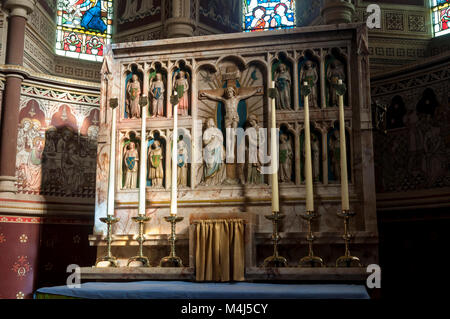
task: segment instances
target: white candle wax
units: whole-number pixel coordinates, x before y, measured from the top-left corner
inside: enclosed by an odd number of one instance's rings
[[[272,167],[274,168],[278,166],[277,142],[277,134],[273,134],[276,132],[276,115],[275,98],[271,98],[271,103],[271,143]],[[278,177],[278,171],[274,169],[272,176],[272,212],[279,212],[279,200]],[[272,88],[275,88],[275,83],[276,82],[272,81]]]
[[[344,113],[344,96],[339,94],[339,110],[340,140],[340,160],[341,182],[341,190],[342,210],[345,211],[349,210],[349,203],[348,182],[346,148],[345,122]],[[341,79],[337,83],[342,84],[343,83]]]
[[[178,137],[178,103],[174,107],[173,116],[174,122],[173,127],[172,150],[172,169],[171,192],[171,202],[170,215],[177,215],[177,165],[178,151],[177,147]]]
[[[146,126],[147,106],[146,105],[142,107],[141,120],[141,139],[140,160],[139,183],[140,184],[139,189],[139,202],[138,213],[141,217],[145,215],[145,208],[146,204],[145,202],[146,178],[147,148],[146,130]]]
[[[307,94],[304,97],[304,120],[305,154],[305,175],[306,197],[306,211],[314,211],[313,185],[312,176],[311,148],[310,130],[309,109],[309,100]],[[309,83],[304,82],[305,87]]]
[[[107,215],[113,216],[114,214],[115,182],[115,167],[116,145],[116,108],[112,108],[111,125],[111,133],[110,150],[109,159],[110,157],[109,168],[108,190],[107,203]]]

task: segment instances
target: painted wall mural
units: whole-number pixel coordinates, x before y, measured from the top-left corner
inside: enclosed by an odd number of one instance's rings
[[[98,100],[93,99],[91,104],[78,104],[39,97],[22,95],[19,119],[16,167],[17,186],[20,193],[60,196],[85,197],[95,197],[95,176],[99,115]],[[22,93],[35,93],[24,87]]]
[[[414,190],[448,187],[450,186],[450,94],[450,64],[446,63],[435,69],[422,70],[418,73],[409,74],[398,80],[395,85],[386,80],[373,83],[372,92],[372,99],[379,104],[383,104],[387,106],[386,122],[387,134],[378,133],[374,135],[376,179],[377,192],[404,192]]]

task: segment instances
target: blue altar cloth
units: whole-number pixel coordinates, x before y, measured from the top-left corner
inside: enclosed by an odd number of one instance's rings
[[[236,283],[203,283],[176,281],[141,281],[139,282],[90,282],[81,284],[81,288],[69,288],[65,286],[48,287],[38,289],[35,294],[46,294],[91,299],[370,299],[364,285],[336,284],[287,284],[253,283],[242,282]]]

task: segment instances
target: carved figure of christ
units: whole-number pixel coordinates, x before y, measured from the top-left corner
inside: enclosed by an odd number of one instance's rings
[[[263,87],[240,88],[228,87],[224,89],[208,90],[203,90],[199,92],[199,99],[208,98],[208,99],[224,103],[225,109],[225,128],[237,129],[240,120],[237,108],[240,101],[258,95],[263,95]],[[227,163],[227,180],[234,180],[236,175],[234,163]],[[229,140],[230,145],[227,145],[227,152],[231,151],[234,155],[236,151],[235,146],[235,139],[233,135],[230,141]]]

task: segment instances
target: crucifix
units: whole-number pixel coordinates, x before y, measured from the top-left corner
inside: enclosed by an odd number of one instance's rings
[[[240,76],[240,72],[234,67],[227,67],[225,72],[222,76],[222,81],[227,83],[227,87],[210,90],[199,90],[199,100],[208,99],[215,101],[222,102],[225,107],[225,129],[231,128],[236,129],[239,123],[238,105],[240,101],[259,95],[263,95],[263,86],[255,87],[242,87],[238,88],[234,85]],[[236,180],[236,167],[235,163],[227,163],[227,180],[231,182]],[[227,150],[233,150],[234,154],[236,152],[234,136],[231,140],[232,145],[227,146]],[[237,165],[238,169],[242,169],[241,165]],[[245,182],[241,178],[241,183]]]

